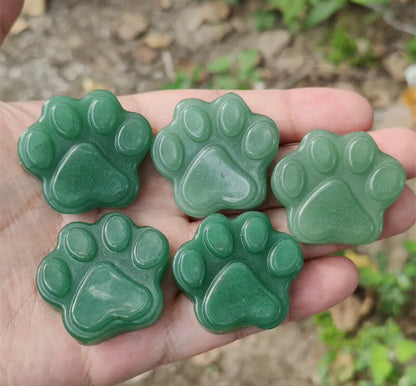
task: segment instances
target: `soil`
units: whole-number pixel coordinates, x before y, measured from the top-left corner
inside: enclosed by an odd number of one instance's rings
[[[262,2],[247,1],[233,9],[221,2],[203,2],[195,0],[158,1],[144,0],[93,0],[86,2],[71,0],[51,0],[38,16],[23,15],[13,33],[6,40],[0,51],[0,100],[5,101],[45,99],[60,94],[78,98],[95,88],[106,88],[119,95],[155,90],[174,80],[176,70],[190,74],[199,65],[203,67],[217,58],[227,54],[234,55],[246,48],[254,48],[260,51],[262,58],[258,68],[262,80],[253,85],[257,88],[282,88],[312,86],[327,86],[351,89],[366,96],[375,108],[375,129],[390,126],[404,126],[416,128],[415,119],[408,108],[400,102],[400,96],[406,87],[404,71],[409,64],[405,50],[405,42],[411,36],[388,25],[380,18],[370,25],[364,23],[365,17],[360,7],[350,7],[344,12],[343,20],[373,42],[374,63],[369,67],[357,68],[344,64],[336,66],[326,60],[328,33],[335,24],[335,20],[305,33],[293,34],[284,27],[280,18],[272,31],[256,32],[253,14]],[[253,336],[191,359],[159,368],[127,382],[132,385],[272,385],[319,385],[317,365],[324,352],[316,334],[312,321],[308,319]],[[388,251],[393,258],[390,266],[396,269],[401,267],[405,257],[400,246],[403,239],[416,237],[416,227],[405,234],[361,248],[361,252],[373,253],[378,250]],[[404,0],[389,11],[402,17],[401,22],[406,23],[416,20],[416,8],[408,1]],[[204,78],[194,86],[205,87]],[[42,4],[45,0],[31,0]]]

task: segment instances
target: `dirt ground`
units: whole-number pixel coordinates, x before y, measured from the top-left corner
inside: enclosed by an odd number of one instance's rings
[[[415,121],[410,111],[399,99],[406,86],[404,71],[408,64],[405,55],[404,45],[408,36],[380,20],[370,26],[364,26],[359,8],[347,9],[348,20],[373,41],[377,65],[362,69],[352,68],[347,65],[336,66],[326,61],[324,43],[331,25],[317,28],[305,34],[291,34],[278,19],[274,30],[262,32],[255,31],[253,13],[259,5],[252,1],[243,2],[238,8],[232,9],[222,3],[191,0],[161,1],[141,0],[93,0],[86,2],[71,0],[50,0],[46,8],[38,12],[28,9],[0,50],[0,101],[45,99],[58,94],[80,97],[95,88],[106,88],[119,95],[160,89],[165,84],[175,79],[175,71],[191,73],[196,66],[205,64],[225,54],[235,55],[244,48],[255,48],[260,51],[262,59],[258,69],[262,79],[253,86],[257,88],[285,88],[307,86],[330,86],[355,90],[369,99],[375,109],[375,129],[392,126],[416,127]],[[227,346],[175,364],[164,366],[127,382],[136,385],[259,385],[319,385],[317,365],[325,350],[317,338],[312,320],[305,320],[253,336]],[[393,268],[400,268],[404,258],[400,244],[404,238],[416,238],[416,227],[403,235],[359,249],[364,252],[387,250],[395,258],[390,261]],[[416,8],[404,0],[397,14],[403,15],[403,22],[416,19]]]

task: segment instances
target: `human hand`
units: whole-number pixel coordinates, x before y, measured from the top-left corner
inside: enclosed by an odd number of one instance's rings
[[[96,222],[107,210],[95,210],[79,215],[63,215],[51,209],[44,200],[40,182],[24,170],[17,156],[17,141],[22,132],[39,117],[42,104],[37,102],[0,104],[0,125],[2,136],[0,143],[1,191],[0,233],[0,311],[0,380],[15,384],[109,384],[121,381],[162,364],[179,360],[230,342],[257,331],[251,328],[223,335],[212,334],[199,325],[194,314],[192,302],[179,292],[169,270],[162,287],[165,298],[165,311],[160,320],[150,328],[121,335],[96,346],[82,346],[67,333],[62,323],[61,315],[42,300],[35,287],[35,276],[40,260],[54,248],[59,229],[68,222],[77,221]],[[281,144],[275,162],[294,147],[311,128],[329,129],[339,134],[360,130],[368,130],[372,123],[372,110],[364,99],[351,92],[327,89],[298,89],[285,91],[272,90],[239,92],[252,111],[269,116],[277,123],[281,137]],[[348,259],[341,257],[321,257],[344,247],[337,245],[303,245],[305,267],[292,285],[290,291],[291,304],[287,321],[301,319],[327,309],[350,295],[357,285],[358,275],[355,267]],[[163,232],[169,240],[172,256],[180,245],[191,239],[200,221],[194,221],[182,213],[175,204],[170,182],[157,173],[148,155],[140,167],[141,187],[138,198],[132,205],[119,211],[128,214],[138,226],[152,226]],[[171,121],[175,105],[184,98],[197,98],[210,101],[224,93],[217,91],[184,90],[157,92],[121,97],[123,108],[143,114],[149,120],[155,133]],[[371,133],[381,150],[397,158],[403,165],[409,179],[416,176],[415,152],[416,134],[409,130],[396,128]],[[414,194],[406,186],[400,197],[386,212],[382,238],[403,232],[415,222],[416,204]],[[275,229],[286,232],[286,211],[270,196],[260,210],[269,216]]]

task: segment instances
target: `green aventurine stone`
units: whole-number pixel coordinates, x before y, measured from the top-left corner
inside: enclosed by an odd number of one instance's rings
[[[243,100],[235,94],[229,93],[209,103],[198,99],[185,99],[176,106],[172,122],[157,134],[153,143],[151,153],[154,164],[158,171],[172,182],[176,204],[183,212],[193,217],[203,217],[222,209],[249,209],[260,205],[267,196],[267,170],[277,151],[279,142],[279,134],[275,123],[268,117],[251,112]]]
[[[18,154],[24,167],[41,180],[45,199],[52,208],[63,213],[78,213],[100,207],[119,207],[129,205],[137,196],[139,189],[138,168],[150,147],[152,138],[152,130],[146,119],[141,115],[124,110],[114,95],[107,91],[95,90],[79,100],[62,96],[51,97],[44,105],[40,119],[25,131],[19,139]]]
[[[267,216],[259,212],[247,212],[232,220],[220,214],[209,215],[200,225],[193,239],[180,247],[173,259],[173,273],[176,282],[183,292],[193,300],[196,315],[201,325],[212,331],[222,333],[249,326],[255,326],[265,329],[273,328],[280,324],[286,316],[289,308],[289,298],[288,291],[290,283],[297,277],[304,263],[300,246],[291,236],[274,230]]]
[[[288,226],[292,234],[298,241],[306,243],[330,243],[363,244],[375,241],[382,231],[384,212],[400,194],[406,181],[406,174],[401,164],[394,158],[381,152],[370,135],[364,132],[356,132],[341,136],[322,130],[313,130],[303,138],[297,149],[283,158],[276,166],[272,175],[271,186],[276,197],[288,212]]]
[[[169,263],[169,247],[167,239],[156,229],[149,227],[137,227],[126,215],[118,213],[109,213],[94,224],[79,222],[70,223],[61,230],[56,248],[40,264],[37,274],[37,287],[42,297],[48,302],[61,310],[64,324],[69,333],[84,344],[96,344],[121,333],[147,327],[155,323],[163,312],[164,302],[160,284]]]

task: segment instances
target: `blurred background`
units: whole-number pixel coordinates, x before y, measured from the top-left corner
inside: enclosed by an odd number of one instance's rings
[[[374,129],[403,126],[416,130],[416,0],[230,0],[226,1],[170,0],[90,0],[26,0],[25,8],[0,50],[0,101],[41,100],[59,94],[79,98],[95,88],[107,89],[118,95],[162,89],[183,88],[261,89],[312,86],[328,86],[353,90],[365,96],[375,109]],[[262,333],[185,361],[161,367],[125,383],[132,385],[297,385],[389,385],[416,386],[416,226],[403,235],[343,252],[360,267],[360,284],[355,294],[341,304],[318,316]],[[415,180],[409,184],[415,190]]]

